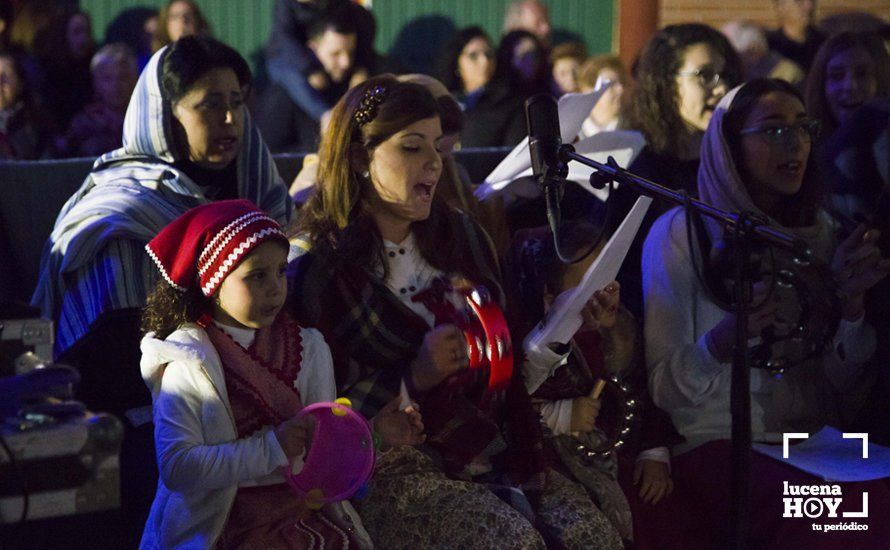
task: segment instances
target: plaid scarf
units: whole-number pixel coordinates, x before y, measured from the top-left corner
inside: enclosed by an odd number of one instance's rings
[[[375,274],[348,266],[337,257],[336,251],[322,244],[313,249],[307,236],[298,243],[303,252],[291,263],[289,284],[294,311],[303,322],[320,330],[331,346],[338,391],[351,399],[355,408],[369,417],[398,395],[401,381],[415,357],[430,326],[400,301]],[[494,469],[509,473],[511,479],[533,494],[543,488],[545,466],[540,425],[517,369],[499,407],[490,411],[478,404],[478,396],[485,388],[484,381],[469,386],[441,383],[418,399],[428,436],[427,451],[441,460],[445,472],[453,477],[468,478],[467,465],[489,459]],[[496,296],[502,296],[497,261],[489,239],[482,229],[466,215],[453,212],[452,219],[457,237],[453,242],[485,278],[480,281]]]
[[[302,408],[301,400],[295,384],[301,368],[302,343],[299,326],[287,313],[278,316],[272,326],[257,330],[255,341],[248,349],[244,349],[219,327],[212,323],[206,323],[205,329],[222,362],[226,387],[232,409],[239,438],[247,437],[266,426],[275,426],[297,414]]]

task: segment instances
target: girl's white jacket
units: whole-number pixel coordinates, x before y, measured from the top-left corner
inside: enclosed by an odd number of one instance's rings
[[[152,394],[156,452],[160,477],[157,491],[142,537],[140,548],[212,548],[222,532],[239,486],[265,485],[284,482],[280,470],[288,461],[271,428],[264,429],[247,438],[238,439],[220,358],[203,328],[188,323],[162,341],[149,334],[141,341],[141,373]],[[302,367],[295,383],[304,406],[321,401],[332,401],[336,395],[330,351],[321,334],[313,329],[302,328]],[[341,512],[350,517],[359,537],[371,542],[349,502],[340,503]]]

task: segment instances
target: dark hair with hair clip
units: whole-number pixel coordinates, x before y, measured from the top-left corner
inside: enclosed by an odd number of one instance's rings
[[[361,127],[373,120],[376,116],[379,105],[385,101],[387,93],[387,88],[383,85],[376,85],[367,89],[364,94],[357,109],[353,115],[357,125]]]
[[[336,248],[335,257],[353,268],[368,270],[378,265],[387,266],[383,253],[383,239],[367,207],[373,184],[366,178],[360,177],[352,160],[354,154],[371,155],[375,148],[409,125],[428,118],[439,118],[439,106],[427,88],[419,84],[399,81],[392,75],[379,75],[349,90],[334,107],[329,128],[323,137],[319,153],[320,158],[317,191],[300,211],[299,231],[308,235],[314,246]],[[474,281],[485,280],[473,265],[469,255],[457,252],[453,244],[456,237],[450,208],[436,192],[428,219],[412,223],[411,228],[423,258],[436,268],[447,273],[460,273]],[[356,115],[363,107],[363,103],[376,103],[376,111],[362,123]],[[372,92],[378,86],[386,90],[382,94]]]

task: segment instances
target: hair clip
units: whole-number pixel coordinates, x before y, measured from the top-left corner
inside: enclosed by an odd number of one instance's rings
[[[387,89],[381,85],[377,85],[370,88],[364,93],[359,106],[354,114],[354,118],[359,127],[371,122],[375,117],[377,113],[377,108],[385,101]]]

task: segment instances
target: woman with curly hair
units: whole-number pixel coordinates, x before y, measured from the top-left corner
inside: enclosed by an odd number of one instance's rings
[[[681,189],[695,196],[700,144],[715,107],[724,94],[740,81],[740,61],[728,41],[718,30],[705,25],[692,23],[667,26],[657,33],[644,48],[635,71],[636,84],[629,97],[629,107],[626,111],[628,128],[642,132],[647,145],[629,168],[631,172],[673,189]],[[627,306],[638,318],[642,318],[642,284],[639,266],[642,240],[654,220],[671,205],[656,201],[650,208],[619,277]],[[614,196],[613,211],[618,221],[625,216],[639,195],[634,189],[619,186]]]

